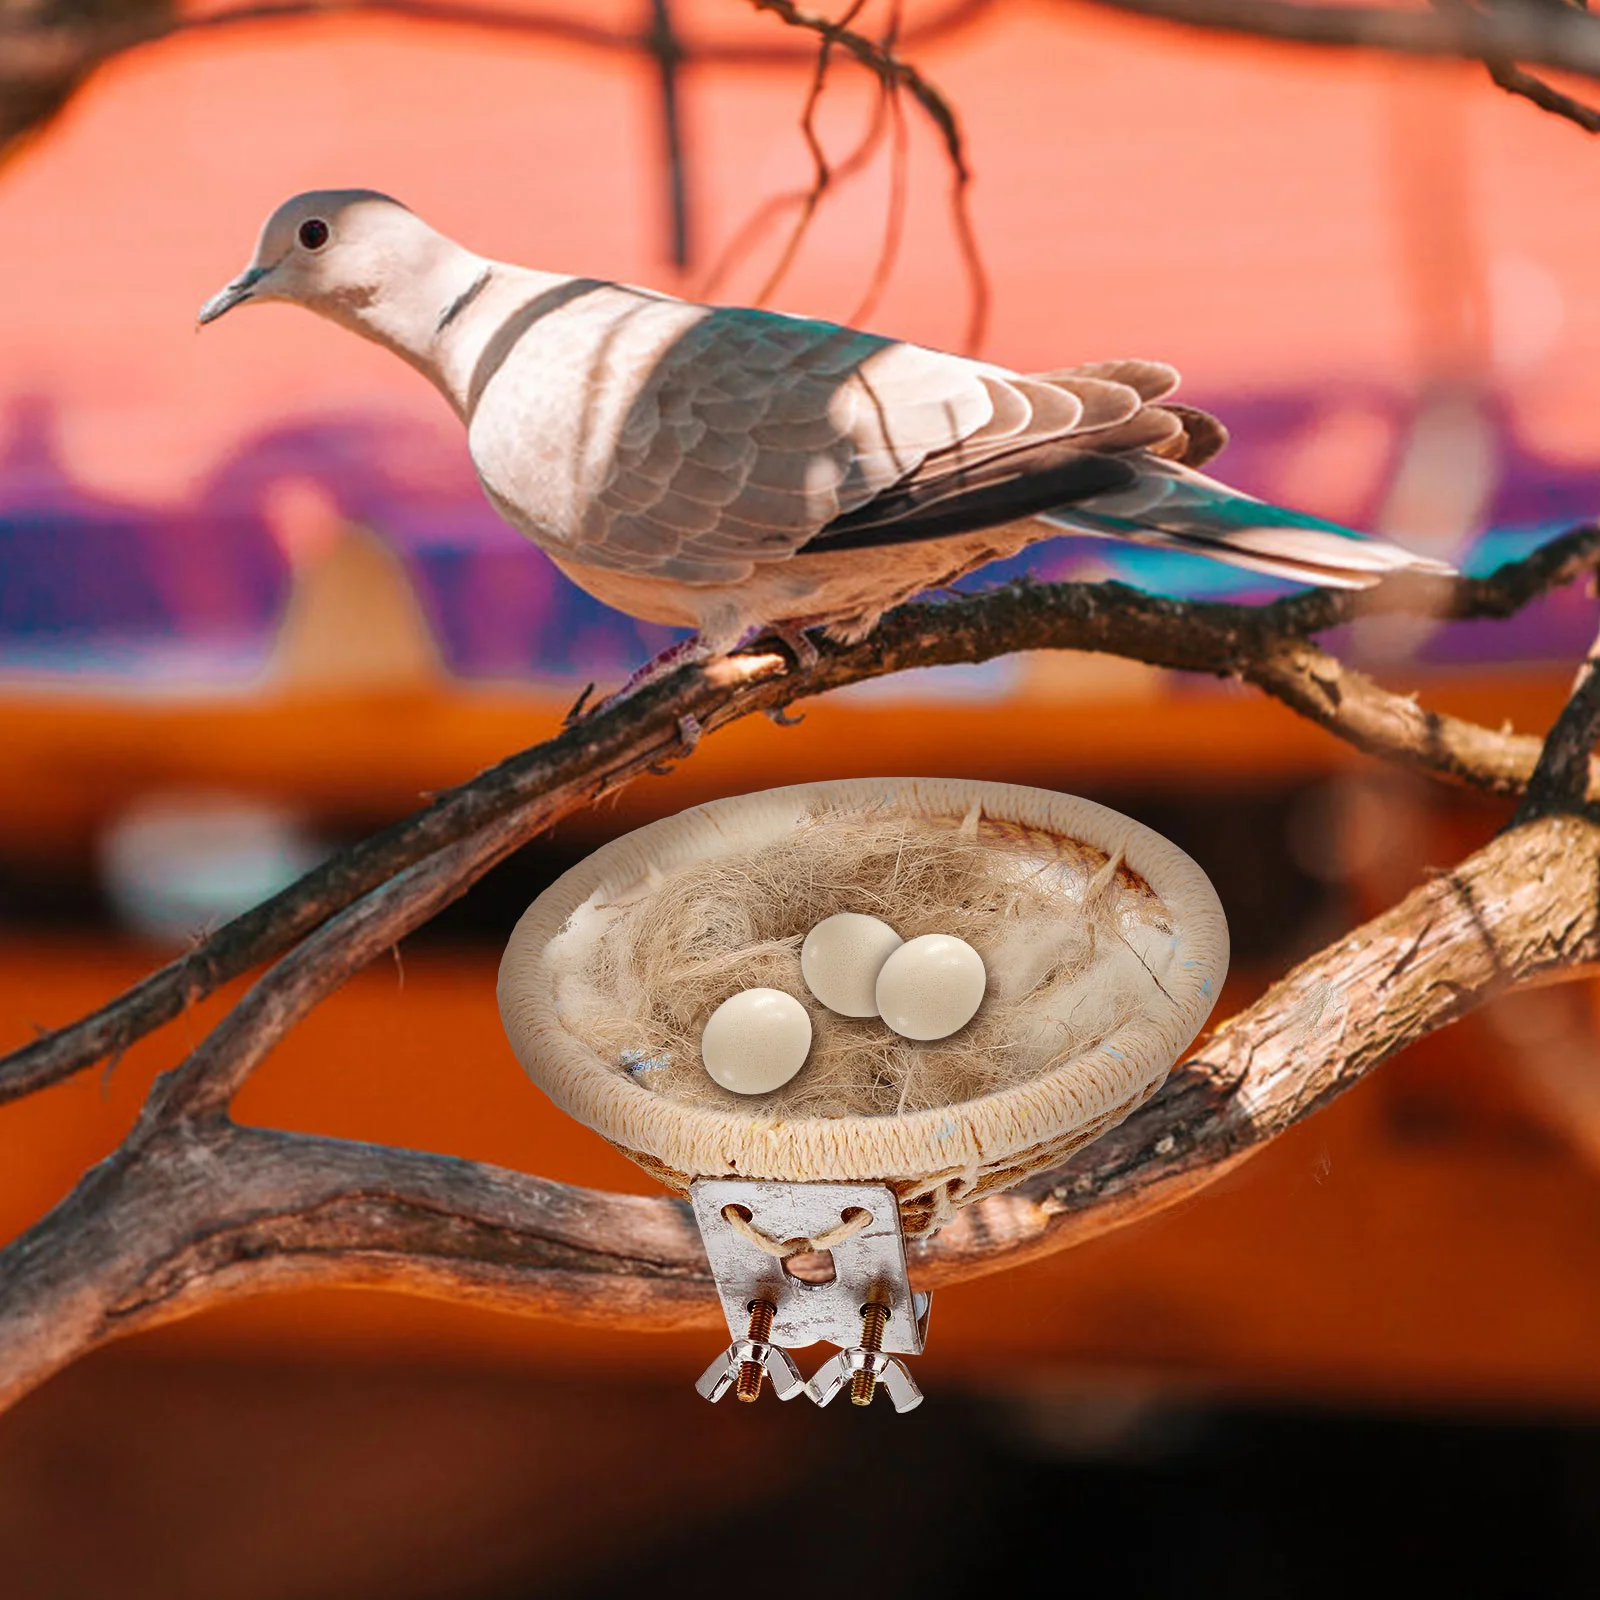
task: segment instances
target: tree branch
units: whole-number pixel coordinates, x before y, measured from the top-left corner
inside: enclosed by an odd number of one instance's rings
[[[561,808],[605,792],[649,765],[690,702],[704,707],[708,728],[759,707],[901,667],[996,656],[1019,642],[1111,650],[1164,665],[1244,677],[1352,739],[1433,770],[1494,785],[1514,752],[1541,808],[1478,853],[1298,968],[1179,1067],[1152,1103],[1062,1167],[969,1208],[938,1238],[913,1248],[914,1277],[926,1287],[992,1271],[1132,1220],[1198,1188],[1354,1083],[1399,1049],[1511,987],[1570,976],[1600,958],[1600,821],[1572,811],[1596,781],[1587,753],[1600,723],[1600,672],[1591,660],[1542,751],[1442,718],[1411,727],[1396,698],[1283,628],[1346,620],[1355,601],[1303,595],[1260,608],[1165,601],[1116,585],[1010,585],[986,595],[902,608],[859,646],[825,648],[810,673],[791,681],[774,655],[725,658],[685,672],[467,785],[407,826],[433,834],[430,847],[323,917],[178,1067],[157,1079],[127,1140],[44,1219],[0,1253],[0,1403],[19,1396],[66,1362],[109,1339],[241,1294],[291,1285],[372,1285],[639,1327],[680,1326],[715,1316],[699,1241],[681,1202],[598,1195],[439,1156],[236,1127],[228,1114],[233,1095],[287,1031],[356,969],[433,915]],[[1595,558],[1595,530],[1577,530],[1492,579],[1393,587],[1374,602],[1453,612],[1506,609]]]
[[[1585,103],[1555,88],[1544,80],[1508,61],[1490,60],[1485,63],[1490,78],[1495,84],[1509,93],[1525,99],[1540,109],[1571,122],[1583,131],[1592,134],[1600,132],[1600,110]]]
[[[588,1191],[454,1158],[235,1126],[217,1109],[160,1086],[125,1146],[86,1175],[67,1199],[0,1254],[0,1407],[11,1402],[67,1363],[108,1340],[244,1295],[300,1287],[380,1287],[515,1310],[653,1330],[715,1323],[717,1305],[691,1213],[682,1202]],[[965,1210],[941,1235],[912,1247],[912,1278],[925,1289],[990,1273],[1123,1225],[1190,1194],[1353,1085],[1400,1049],[1514,986],[1542,980],[1600,958],[1600,826],[1578,816],[1547,816],[1508,833],[1296,969],[1177,1068],[1162,1092],[1143,1109],[1059,1168]]]
[[[1600,22],[1576,7],[1533,0],[1497,0],[1483,7],[1453,6],[1444,11],[1381,6],[1300,4],[1297,0],[1086,0],[1090,4],[1136,16],[1170,22],[1190,28],[1328,48],[1375,50],[1423,58],[1526,62],[1600,80]]]
[[[1564,812],[1588,814],[1595,797],[1591,780],[1594,748],[1600,739],[1600,638],[1596,639],[1577,675],[1572,692],[1546,739],[1511,824],[1514,829],[1539,817]]]
[[[704,1319],[708,1284],[692,1216],[675,1202],[585,1191],[457,1158],[246,1128],[213,1118],[143,1123],[117,1152],[87,1173],[70,1196],[0,1254],[0,1409],[97,1344],[244,1294],[318,1285],[388,1287],[518,1310],[609,1320],[618,1315],[661,1326]]]
[[[1346,666],[1305,639],[1370,611],[1403,610],[1454,618],[1507,616],[1600,562],[1600,528],[1572,530],[1485,578],[1394,581],[1366,594],[1311,591],[1258,607],[1161,599],[1115,584],[1012,585],[959,599],[903,606],[858,646],[822,645],[814,668],[788,671],[778,655],[747,655],[686,668],[603,715],[591,717],[451,790],[408,819],[335,854],[305,877],[228,924],[94,1013],[0,1058],[0,1104],[34,1092],[120,1052],[227,982],[276,955],[395,875],[515,813],[522,840],[625,786],[678,748],[680,719],[691,715],[708,734],[749,714],[912,667],[987,660],[1021,650],[1052,648],[1115,654],[1156,666],[1248,681],[1368,754],[1494,794],[1518,795],[1535,769],[1539,742],[1428,711]],[[1600,799],[1600,778],[1590,776],[1590,793]]]
[[[1341,1094],[1402,1049],[1513,988],[1579,976],[1600,954],[1600,827],[1585,817],[1548,816],[1506,832],[1451,870],[1437,875],[1391,909],[1338,940],[1284,977],[1250,1008],[1218,1027],[1193,1057],[1179,1065],[1151,1103],[1052,1173],[1041,1174],[982,1204],[984,1214],[968,1223],[961,1217],[936,1241],[941,1271],[967,1277],[1083,1241],[1184,1198]],[[1007,1243],[993,1252],[984,1237],[998,1226]]]
[[[259,0],[209,11],[184,13],[163,0],[118,2],[102,9],[81,5],[54,15],[46,6],[0,8],[0,41],[12,65],[34,72],[85,70],[110,56],[184,32],[208,32],[264,23],[316,20],[332,16],[379,16],[426,25],[448,26],[548,39],[608,53],[656,53],[653,26],[632,31],[586,20],[579,5],[568,10],[476,3],[472,0]],[[809,45],[747,40],[728,42],[708,40],[679,40],[679,59],[695,63],[752,68],[789,67],[815,59]],[[904,30],[901,43],[924,46],[965,29],[994,6],[996,0],[955,0]]]

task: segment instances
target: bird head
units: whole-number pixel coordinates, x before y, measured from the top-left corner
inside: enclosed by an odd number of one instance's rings
[[[327,190],[302,193],[281,204],[266,221],[249,266],[202,306],[197,316],[200,325],[212,322],[241,303],[271,300],[294,302],[348,326],[366,323],[389,285],[425,283],[462,252],[396,200],[368,190]]]

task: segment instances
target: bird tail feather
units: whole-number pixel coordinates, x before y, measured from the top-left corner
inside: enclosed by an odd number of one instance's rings
[[[1327,520],[1279,507],[1246,495],[1181,464],[1152,459],[1132,487],[1047,513],[1044,520],[1065,530],[1190,552],[1263,574],[1326,587],[1361,589],[1401,571],[1449,575],[1455,570],[1448,563],[1415,553],[1382,537],[1364,535]]]

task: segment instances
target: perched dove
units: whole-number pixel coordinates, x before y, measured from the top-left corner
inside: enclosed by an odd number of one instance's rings
[[[1226,444],[1225,428],[1205,412],[1169,402],[1179,374],[1157,361],[1117,360],[1031,375],[819,321],[749,309],[705,307],[645,289],[511,266],[477,256],[439,234],[398,202],[372,191],[309,192],[285,202],[265,223],[251,265],[200,309],[203,324],[248,301],[294,301],[394,351],[437,385],[467,427],[470,455],[492,505],[584,590],[634,617],[697,630],[685,654],[704,658],[768,629],[792,638],[813,624],[846,641],[864,635],[890,606],[1063,530],[1178,548],[1302,583],[1363,588],[1398,570],[1451,570],[1391,543],[1255,500],[1193,470]]]

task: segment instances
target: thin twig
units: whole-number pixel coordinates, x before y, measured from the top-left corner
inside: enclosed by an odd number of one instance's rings
[[[272,1048],[313,1007],[384,950],[392,947],[465,893],[486,872],[541,828],[537,808],[530,812],[514,812],[452,846],[426,858],[377,887],[312,932],[260,979],[177,1070],[164,1076],[147,1105],[145,1117],[198,1117],[222,1113],[238,1090]]]
[[[942,143],[952,173],[950,199],[952,225],[968,283],[969,315],[962,347],[970,353],[980,348],[988,317],[989,295],[987,275],[970,214],[969,195],[972,174],[967,160],[964,138],[956,112],[944,94],[905,58],[859,32],[802,9],[791,0],[749,0],[756,9],[776,15],[789,26],[815,32],[826,45],[837,45],[879,78],[892,93],[908,93],[931,122]]]
[[[806,186],[768,196],[736,230],[710,271],[694,290],[695,299],[708,300],[717,294],[731,272],[751,254],[782,215],[809,202],[813,186]],[[889,122],[889,107],[897,101],[888,88],[880,83],[868,124],[860,140],[850,152],[832,167],[832,183],[835,191],[869,166]]]
[[[1485,65],[1492,81],[1507,92],[1526,99],[1540,109],[1570,122],[1589,134],[1600,133],[1600,109],[1595,108],[1556,88],[1537,76],[1508,61],[1490,60]]]
[[[1587,133],[1600,132],[1600,111],[1557,89],[1538,76],[1523,69],[1509,58],[1489,57],[1483,62],[1491,81],[1510,94],[1526,99],[1540,109],[1570,122]],[[1476,0],[1430,0],[1435,7],[1445,13],[1472,9]]]
[[[889,188],[885,212],[885,228],[874,270],[866,288],[851,317],[852,324],[862,325],[871,317],[892,275],[898,260],[908,205],[909,187],[908,181],[909,135],[903,104],[898,94],[886,91],[881,103],[887,107],[892,127],[890,154]]]
[[[766,304],[786,277],[833,178],[833,173],[816,124],[817,111],[827,82],[834,40],[832,33],[825,33],[819,43],[811,84],[802,111],[800,130],[813,164],[813,180],[806,190],[790,234],[776,262],[753,300],[757,306]],[[834,27],[840,30],[846,29],[865,5],[866,0],[853,0]],[[895,89],[885,82],[885,90],[892,95]]]
[[[787,68],[818,57],[813,48],[788,42],[688,40],[675,33],[665,0],[653,0],[649,25],[636,31],[591,22],[576,11],[539,10],[453,0],[267,0],[202,12],[183,11],[157,0],[137,0],[109,11],[71,7],[62,0],[42,0],[42,5],[0,11],[0,154],[13,150],[56,115],[97,68],[115,56],[178,34],[337,16],[376,16],[425,25],[444,25],[552,40],[598,50],[649,55],[657,64],[669,191],[670,255],[680,269],[688,264],[693,243],[680,91],[681,70],[688,65],[716,65],[744,69]],[[965,207],[966,171],[955,114],[936,89],[888,48],[794,8],[768,5],[791,30],[825,34],[820,49],[824,64],[832,46],[826,30],[858,60],[875,70],[886,98],[905,89],[914,94],[940,130],[956,169],[954,226],[969,284],[969,336],[981,328],[987,305],[987,284]],[[954,0],[899,34],[897,13],[891,32],[901,44],[923,45],[956,35],[992,8],[996,0]],[[821,192],[803,201],[807,211],[778,271],[791,260]],[[789,207],[782,202],[767,212],[757,233]],[[853,0],[845,20],[853,19],[867,0]],[[711,276],[720,281],[725,265]]]

